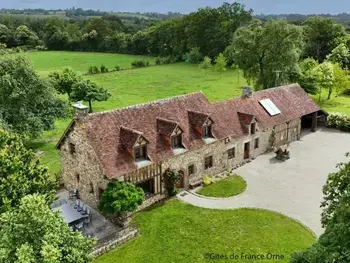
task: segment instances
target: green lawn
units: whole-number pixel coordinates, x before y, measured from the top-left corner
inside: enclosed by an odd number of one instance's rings
[[[111,70],[117,65],[123,68],[131,68],[131,64],[134,60],[141,59],[145,59],[149,60],[150,64],[153,65],[155,64],[155,58],[153,57],[138,56],[118,54],[104,53],[77,52],[61,51],[46,51],[42,52],[29,52],[25,54],[33,63],[35,69],[39,72],[41,76],[47,76],[50,72],[60,70],[65,67],[69,67],[81,74],[85,74],[90,66],[95,66],[99,67],[102,65],[104,65]]]
[[[312,233],[299,223],[287,217],[277,213],[262,210],[250,209],[228,210],[213,210],[199,208],[173,200],[147,211],[140,212],[133,218],[133,222],[140,230],[140,236],[117,249],[97,258],[94,263],[134,263],[145,262],[149,263],[206,262],[283,262],[289,262],[290,254],[294,251],[304,249],[316,241]],[[259,261],[251,260],[212,260],[204,259],[206,253],[213,253],[230,255],[234,253],[241,257],[241,253],[250,254],[265,254],[270,253],[284,255],[285,260],[263,260]]]
[[[198,193],[198,194],[209,197],[228,197],[237,195],[243,193],[246,189],[247,185],[245,180],[240,176],[235,175],[237,176],[232,176],[228,178],[223,179],[213,184],[202,187]]]

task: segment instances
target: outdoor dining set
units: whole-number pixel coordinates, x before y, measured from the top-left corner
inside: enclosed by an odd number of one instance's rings
[[[52,202],[54,203],[50,206],[54,210],[60,210],[60,214],[64,219],[72,230],[75,231],[77,230],[82,231],[85,225],[90,224],[91,220],[91,210],[80,200],[75,200],[75,202],[72,202],[68,203],[66,199],[62,198]]]

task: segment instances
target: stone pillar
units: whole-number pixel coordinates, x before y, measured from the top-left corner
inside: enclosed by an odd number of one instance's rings
[[[312,132],[316,132],[317,128],[317,112],[316,112],[312,114],[312,123],[311,130]]]

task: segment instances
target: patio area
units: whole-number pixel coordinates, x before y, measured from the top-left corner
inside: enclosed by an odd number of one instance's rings
[[[69,225],[72,225],[73,230],[77,230],[73,227],[83,221],[83,225],[80,230],[84,236],[94,237],[98,239],[98,245],[109,241],[125,233],[125,229],[119,228],[113,224],[104,217],[97,211],[89,206],[85,204],[87,210],[90,211],[89,218],[89,223],[84,223],[87,217],[88,216],[84,215],[75,208],[76,202],[70,199],[68,190],[62,189],[57,192],[58,200],[67,200],[67,203],[53,209],[61,208],[62,212],[61,214]]]

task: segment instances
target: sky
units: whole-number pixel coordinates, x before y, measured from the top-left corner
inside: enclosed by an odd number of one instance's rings
[[[214,7],[220,6],[225,0],[101,0],[41,0],[0,0],[0,8],[14,8],[18,9],[25,8],[63,9],[74,7],[86,9],[99,9],[105,11],[111,11],[146,12],[156,12],[165,13],[169,11],[185,13],[189,13],[198,9],[198,8],[207,6]],[[330,13],[332,14],[346,12],[350,12],[350,0],[268,0],[237,0],[253,10],[255,14],[275,14],[292,13],[309,14]],[[231,3],[232,1],[226,0]]]

